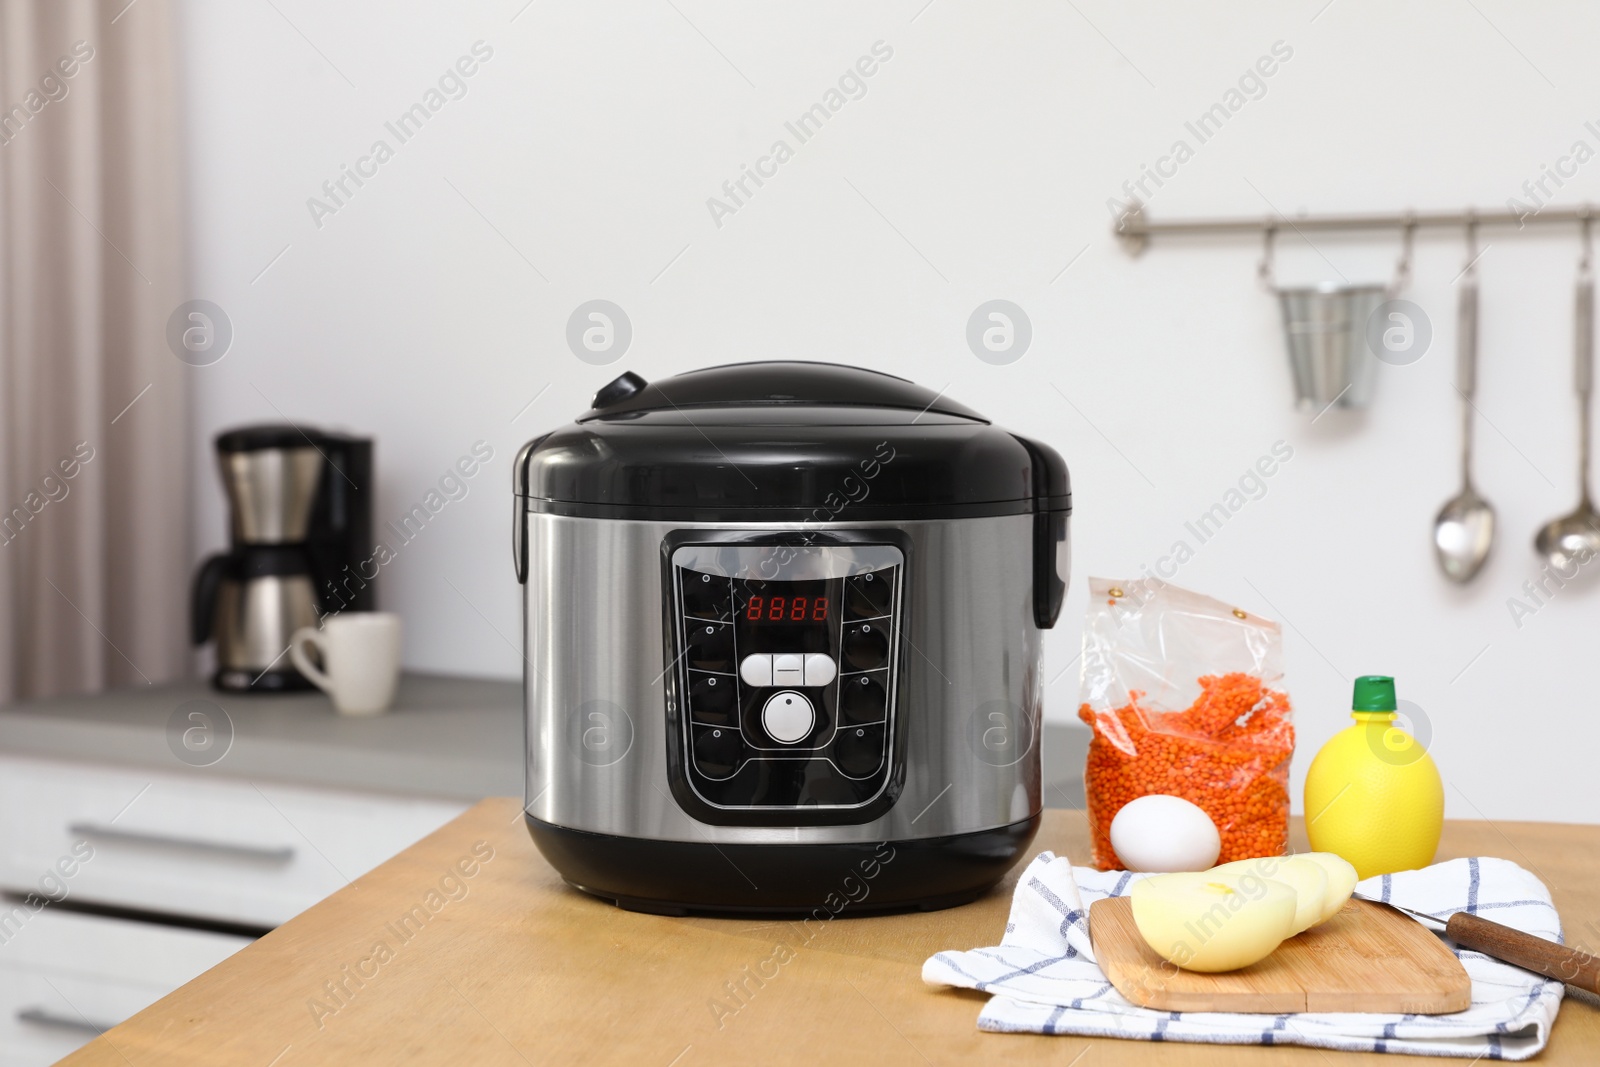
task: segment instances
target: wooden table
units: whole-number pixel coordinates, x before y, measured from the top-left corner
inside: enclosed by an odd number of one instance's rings
[[[936,913],[835,920],[808,934],[797,924],[774,921],[665,918],[628,913],[567,888],[533,848],[513,799],[490,799],[90,1044],[63,1063],[78,1065],[298,1067],[305,1064],[399,1064],[528,1065],[618,1063],[656,1067],[694,1067],[698,1064],[1055,1064],[1112,1064],[1395,1064],[1394,1057],[1283,1047],[1216,1046],[979,1033],[975,1021],[984,995],[927,987],[919,980],[922,961],[937,950],[995,944],[1002,933],[1016,871],[999,891],[972,905]],[[1552,889],[1570,939],[1594,947],[1600,932],[1600,827],[1525,823],[1447,822],[1440,858],[1500,854],[1538,872]],[[1542,1063],[1591,1065],[1600,1059],[1600,1007],[1569,992]],[[1079,811],[1049,811],[1036,846],[1080,858],[1088,855],[1086,826]]]

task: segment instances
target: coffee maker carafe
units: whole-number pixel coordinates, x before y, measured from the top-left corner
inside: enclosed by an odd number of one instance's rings
[[[215,639],[217,662],[213,685],[227,691],[281,691],[310,688],[312,684],[295,669],[287,653],[291,635],[302,626],[316,626],[322,614],[338,610],[373,610],[375,601],[372,577],[363,575],[361,563],[371,550],[372,441],[287,425],[260,425],[230,430],[217,436],[216,447],[229,506],[232,547],[204,561],[195,578],[192,609],[192,639],[196,645]]]

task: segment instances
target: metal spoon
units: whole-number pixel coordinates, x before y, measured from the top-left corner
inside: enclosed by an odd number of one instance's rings
[[[1470,475],[1475,410],[1472,400],[1475,393],[1477,356],[1478,298],[1474,245],[1475,224],[1468,223],[1468,262],[1458,299],[1457,389],[1461,396],[1462,430],[1461,466],[1462,484],[1460,492],[1444,504],[1435,519],[1433,538],[1437,560],[1445,576],[1458,583],[1466,583],[1476,576],[1486,561],[1492,547],[1496,517],[1493,507],[1474,490]]]
[[[1575,305],[1575,383],[1580,406],[1580,500],[1576,511],[1545,524],[1536,535],[1535,548],[1562,577],[1571,577],[1577,568],[1591,561],[1600,551],[1600,516],[1596,513],[1590,496],[1591,398],[1593,383],[1593,335],[1594,289],[1590,249],[1590,219],[1583,219],[1584,249],[1580,263]]]

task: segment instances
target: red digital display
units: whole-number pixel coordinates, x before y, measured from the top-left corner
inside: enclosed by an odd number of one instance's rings
[[[828,620],[829,598],[825,596],[814,597],[798,596],[789,597],[781,596],[750,596],[745,606],[744,619],[750,622],[817,622]]]

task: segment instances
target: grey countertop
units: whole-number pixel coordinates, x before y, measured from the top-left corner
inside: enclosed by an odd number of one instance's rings
[[[1088,728],[1075,721],[1070,724],[1046,723],[1043,730],[1042,759],[1042,781],[1043,801],[1044,807],[1080,809],[1084,807],[1084,792],[1083,775],[1091,733]]]
[[[182,733],[193,725],[188,713],[197,710],[219,724],[219,739],[231,722],[232,738],[223,756],[200,769],[222,777],[270,779],[330,788],[475,800],[488,796],[522,794],[524,769],[521,687],[518,682],[407,673],[402,679],[395,706],[385,714],[364,718],[338,715],[321,692],[287,695],[223,694],[201,681],[129,688],[100,694],[19,703],[0,708],[0,752],[180,772],[199,761],[182,744]],[[1082,774],[1089,733],[1077,725],[1047,724],[1043,732],[1044,802],[1047,807],[1082,807]],[[213,747],[200,760],[216,755]]]
[[[231,722],[232,739],[224,755],[201,770],[223,777],[267,779],[388,794],[475,799],[496,795],[522,795],[524,774],[521,686],[516,682],[407,673],[402,679],[393,709],[372,717],[341,716],[321,692],[280,695],[220,693],[201,680],[130,688],[99,694],[19,703],[0,708],[0,752],[181,772],[216,753],[214,747],[198,758],[184,750],[181,734],[193,724],[188,712],[197,710],[217,721],[219,740]]]

